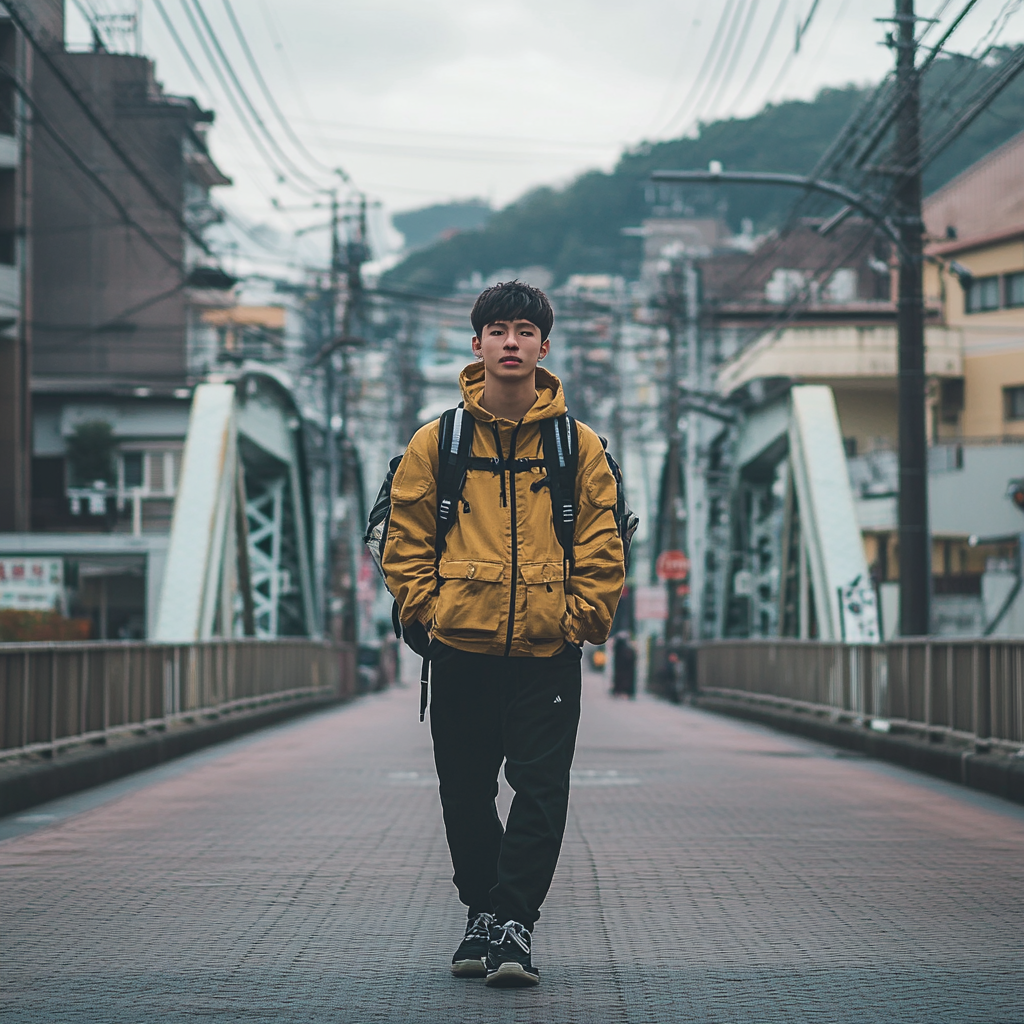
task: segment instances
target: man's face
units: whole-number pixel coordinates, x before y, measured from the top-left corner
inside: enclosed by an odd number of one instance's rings
[[[549,351],[549,339],[541,340],[541,330],[529,320],[498,321],[485,325],[481,336],[472,338],[473,353],[483,359],[486,375],[492,378],[513,381],[528,378],[532,380],[537,364]]]

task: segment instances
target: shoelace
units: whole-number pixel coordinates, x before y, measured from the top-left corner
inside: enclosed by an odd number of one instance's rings
[[[528,930],[522,925],[514,920],[511,920],[500,926],[501,934],[497,941],[498,946],[510,939],[526,954],[530,954],[530,942]]]
[[[490,928],[494,921],[493,916],[487,913],[480,913],[469,921],[465,935],[466,940],[475,939],[479,939],[488,940],[490,935]]]

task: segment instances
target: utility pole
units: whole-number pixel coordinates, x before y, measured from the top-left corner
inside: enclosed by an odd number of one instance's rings
[[[325,579],[324,626],[325,634],[335,639],[340,639],[340,624],[336,625],[335,616],[343,609],[338,605],[341,598],[335,586],[335,565],[337,542],[336,506],[339,493],[339,471],[338,442],[335,424],[334,402],[337,384],[333,350],[326,356],[324,382],[325,434],[327,449],[328,482],[327,554]],[[329,302],[327,310],[327,344],[333,344],[337,336],[337,308],[339,296],[340,268],[339,213],[338,192],[335,188],[331,194],[331,248],[329,278]]]
[[[354,451],[349,436],[350,375],[349,348],[355,341],[352,336],[352,325],[362,305],[361,265],[366,261],[367,203],[365,195],[360,195],[358,212],[355,218],[347,218],[349,225],[345,251],[345,296],[340,326],[337,321],[341,266],[336,192],[332,220],[332,268],[331,345],[340,351],[341,379],[337,391],[341,457],[336,478],[336,497],[339,490],[344,491],[343,514],[337,523],[332,515],[334,546],[333,579],[334,605],[339,610],[334,632],[337,639],[354,643],[358,638],[357,599],[356,584],[359,546],[356,517],[362,496],[357,494],[360,479],[353,463]],[[337,444],[334,457],[337,461]]]
[[[924,339],[922,190],[920,164],[920,81],[915,62],[917,45],[914,0],[896,0],[896,32],[891,44],[896,48],[897,100],[900,106],[896,124],[895,156],[895,221],[901,240],[899,265],[898,322],[898,378],[899,478],[898,519],[900,575],[900,629],[903,636],[926,635],[930,628],[930,536],[928,523],[925,350]]]
[[[689,587],[689,640],[701,639],[705,536],[704,525],[704,490],[701,469],[700,433],[701,427],[699,414],[691,408],[687,413],[685,475],[687,507],[686,532],[686,552],[690,560]],[[685,316],[686,356],[686,387],[691,394],[703,388],[699,324],[700,279],[694,256],[687,256],[683,263],[683,289]]]
[[[896,50],[895,142],[891,172],[894,182],[892,216],[878,206],[876,198],[813,176],[741,171],[655,171],[651,176],[654,181],[717,183],[770,184],[818,192],[843,201],[849,210],[857,210],[873,220],[894,244],[899,258],[899,281],[897,321],[899,487],[898,510],[900,614],[900,633],[904,636],[927,635],[930,629],[931,547],[928,519],[925,349],[924,338],[922,189],[921,180],[920,73],[916,65],[917,44],[914,0],[896,0],[893,19],[896,29],[888,35],[888,44]]]
[[[681,412],[679,386],[680,376],[679,333],[680,277],[678,265],[673,261],[665,280],[666,286],[668,341],[667,394],[665,427],[668,443],[663,481],[662,505],[661,509],[662,523],[663,550],[677,551],[681,548],[680,513],[683,504],[683,480],[680,469],[683,441],[679,426]],[[680,580],[666,580],[668,607],[668,614],[665,626],[666,648],[682,639],[684,629],[682,603],[679,593]]]

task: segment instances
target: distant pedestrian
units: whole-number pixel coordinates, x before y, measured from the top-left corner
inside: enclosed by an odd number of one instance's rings
[[[629,634],[621,631],[616,637],[613,649],[613,686],[612,691],[615,696],[634,698],[636,693],[636,664],[637,656]]]
[[[405,629],[428,630],[432,682],[430,721],[444,822],[460,898],[468,908],[468,925],[450,969],[458,977],[485,977],[489,986],[537,985],[540,977],[531,960],[532,932],[555,871],[567,815],[570,776],[580,712],[582,644],[606,641],[624,580],[623,549],[617,521],[617,481],[597,434],[568,417],[560,381],[536,365],[548,353],[553,314],[548,298],[538,289],[513,281],[483,291],[472,310],[473,350],[479,362],[464,369],[460,381],[464,403],[455,420],[432,421],[415,434],[393,478],[390,523],[382,563]],[[438,479],[441,452],[452,459],[469,429],[473,454],[456,482],[447,470]],[[506,778],[515,793],[504,831],[497,813],[498,773],[504,760]],[[442,514],[447,533],[437,542]]]

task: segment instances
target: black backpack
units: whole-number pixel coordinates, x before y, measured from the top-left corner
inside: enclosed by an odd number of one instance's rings
[[[435,573],[440,587],[439,567],[447,536],[461,510],[470,511],[462,494],[469,469],[490,471],[496,474],[528,472],[539,465],[546,470],[546,476],[530,486],[535,492],[546,486],[550,492],[555,533],[563,552],[569,576],[574,569],[575,499],[575,485],[578,466],[578,425],[568,414],[540,421],[543,459],[520,458],[509,460],[504,457],[500,442],[496,445],[499,455],[492,458],[474,457],[471,452],[476,421],[461,405],[444,412],[439,421],[438,441],[439,455],[435,536]],[[385,583],[382,562],[391,519],[391,491],[394,477],[403,456],[392,458],[370,514],[364,540]],[[392,608],[392,620],[396,635],[422,657],[420,720],[425,717],[429,657],[427,631],[419,622],[403,627],[396,601]],[[629,547],[639,521],[626,502],[620,467],[608,452],[605,439],[601,438],[608,464],[616,481],[617,493],[615,519],[627,567]]]

